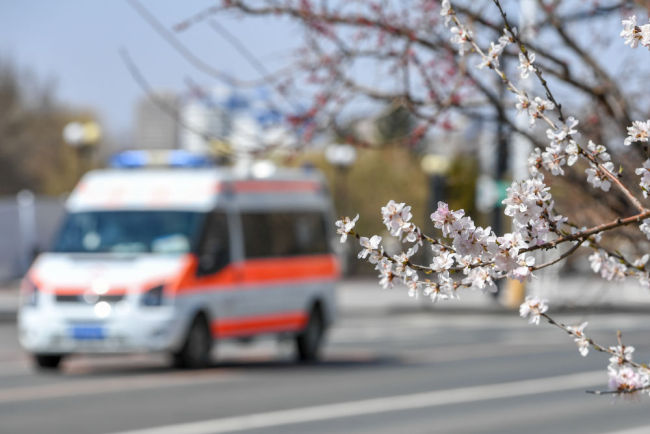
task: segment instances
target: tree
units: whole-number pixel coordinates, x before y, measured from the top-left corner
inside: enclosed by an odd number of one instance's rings
[[[497,280],[507,277],[525,281],[535,271],[552,266],[581,249],[588,249],[591,268],[605,280],[637,279],[643,286],[650,286],[647,251],[650,234],[650,210],[644,204],[650,189],[650,163],[648,145],[650,130],[648,89],[642,84],[646,79],[650,42],[650,24],[637,23],[636,15],[650,3],[639,1],[530,1],[521,3],[537,9],[533,15],[525,8],[520,14],[521,30],[517,30],[507,14],[516,15],[518,2],[494,1],[489,9],[486,2],[413,1],[315,1],[305,0],[263,1],[227,0],[178,24],[179,31],[225,12],[236,11],[246,16],[286,16],[303,25],[305,45],[291,77],[270,77],[282,92],[308,85],[312,90],[310,108],[287,115],[295,125],[315,125],[341,132],[341,123],[357,105],[373,101],[403,105],[419,122],[406,139],[407,143],[460,124],[461,119],[479,119],[495,125],[494,130],[525,139],[534,145],[525,171],[516,174],[503,203],[512,231],[497,235],[491,228],[477,226],[472,218],[442,202],[431,216],[437,234],[430,236],[412,222],[411,206],[391,200],[382,210],[383,222],[392,235],[404,243],[407,251],[387,253],[380,236],[363,237],[354,230],[357,218],[344,217],[336,223],[342,241],[355,236],[363,247],[359,255],[375,265],[382,286],[389,287],[401,280],[412,294],[421,293],[436,301],[452,298],[467,288],[491,289]],[[528,296],[519,313],[537,325],[542,319],[571,335],[583,356],[591,349],[610,354],[610,387],[614,393],[629,393],[650,389],[650,370],[632,360],[633,347],[624,345],[618,335],[618,345],[607,347],[588,338],[584,324],[571,326],[559,322],[549,315],[546,300]],[[586,217],[565,202],[556,203],[549,187],[552,179],[555,191],[563,185],[577,188],[581,203],[596,204],[602,211]],[[415,264],[413,254],[425,246],[434,253],[433,264]],[[613,46],[620,53],[625,43],[635,49],[606,59],[600,54]],[[556,257],[545,263],[536,262],[534,251],[554,252]],[[634,247],[620,252],[617,240],[623,235],[635,241]],[[381,79],[370,80],[359,71],[370,67]],[[604,32],[583,31],[596,24]],[[353,144],[362,145],[357,137],[348,137]]]
[[[80,162],[76,152],[63,142],[62,132],[66,123],[74,119],[89,118],[90,114],[70,111],[55,103],[52,83],[41,84],[32,74],[20,71],[11,62],[0,60],[0,194],[14,194],[23,189],[29,189],[37,193],[60,194],[70,190],[76,182],[79,175]]]

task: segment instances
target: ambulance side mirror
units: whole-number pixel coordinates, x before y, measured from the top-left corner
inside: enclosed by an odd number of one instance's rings
[[[225,267],[229,261],[229,257],[227,249],[221,248],[210,249],[205,251],[200,254],[197,270],[197,275],[205,275],[214,273]]]

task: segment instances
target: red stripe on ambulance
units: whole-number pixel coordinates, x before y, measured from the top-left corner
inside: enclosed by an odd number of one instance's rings
[[[218,338],[247,336],[260,333],[303,330],[307,323],[308,315],[304,312],[300,311],[283,313],[232,318],[219,319],[212,323],[211,327],[213,335]]]

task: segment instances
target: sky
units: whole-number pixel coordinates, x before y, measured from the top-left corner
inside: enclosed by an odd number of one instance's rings
[[[75,107],[88,108],[96,112],[102,125],[109,135],[118,138],[127,137],[133,125],[135,103],[145,95],[128,71],[119,54],[120,48],[125,47],[152,87],[161,90],[187,92],[186,78],[206,87],[217,84],[214,78],[199,71],[180,55],[124,0],[0,0],[0,59],[9,59],[23,69],[33,71],[44,82],[53,79],[57,82],[56,93],[60,102]],[[297,25],[276,17],[240,20],[234,15],[222,15],[217,18],[218,22],[239,38],[270,71],[287,64],[292,52],[301,39]],[[234,47],[205,24],[198,24],[178,36],[200,58],[217,68],[242,79],[257,79],[259,75]],[[217,0],[139,0],[168,28],[188,17],[215,4]],[[607,61],[604,65],[615,72],[619,63]],[[614,47],[623,48],[622,41]],[[616,33],[619,24],[613,23]]]
[[[100,1],[96,0],[0,0],[0,59],[9,59],[21,69],[33,71],[43,82],[55,79],[57,99],[64,104],[94,110],[108,134],[115,136],[127,135],[133,127],[135,102],[144,94],[129,73],[119,54],[120,48],[125,48],[153,87],[163,90],[186,91],[185,79],[190,78],[198,84],[209,86],[217,83],[215,79],[198,71],[163,40],[125,0]],[[272,69],[281,66],[291,54],[297,29],[286,21],[264,19],[242,20],[232,16],[219,16],[218,21],[255,53],[256,57]],[[255,79],[259,77],[247,61],[224,39],[204,24],[195,26],[179,35],[182,41],[204,60],[215,67],[240,78]],[[167,28],[214,4],[214,1],[198,0],[173,1],[169,0],[140,0]]]

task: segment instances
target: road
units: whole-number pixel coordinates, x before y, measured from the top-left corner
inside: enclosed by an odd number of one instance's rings
[[[216,348],[213,368],[192,372],[168,370],[165,357],[154,355],[79,357],[66,361],[61,374],[35,373],[17,343],[13,323],[0,323],[0,433],[182,433],[244,432],[249,433],[509,433],[590,433],[613,432],[629,434],[650,432],[650,397],[624,399],[586,394],[585,390],[605,386],[607,357],[595,353],[582,359],[571,339],[549,326],[530,326],[515,314],[464,312],[427,312],[415,311],[386,315],[375,312],[344,315],[329,336],[329,343],[321,363],[303,366],[293,362],[291,345],[267,340],[245,347],[224,343]],[[591,333],[597,338],[613,343],[615,327],[623,328],[625,340],[636,343],[638,359],[650,359],[647,313],[601,314],[589,318]],[[585,318],[575,313],[562,318],[574,324]]]

